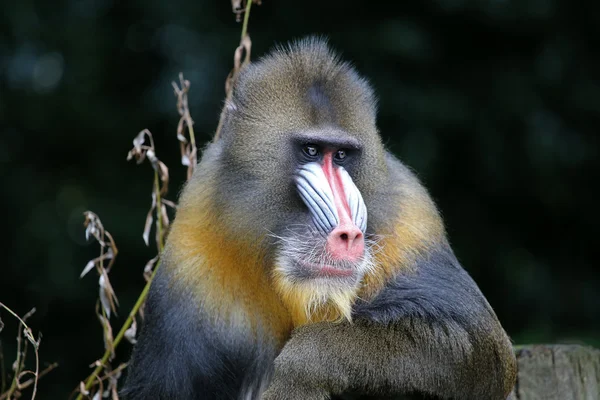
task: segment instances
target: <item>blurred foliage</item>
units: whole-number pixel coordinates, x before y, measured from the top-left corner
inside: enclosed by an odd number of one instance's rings
[[[600,56],[600,2],[559,0],[427,0],[415,2],[316,1],[290,2],[267,0],[253,10],[249,28],[253,41],[253,59],[274,45],[315,32],[329,36],[332,44],[370,80],[379,95],[379,125],[388,147],[418,172],[442,210],[455,251],[489,300],[516,343],[561,341],[600,344],[600,280],[594,255],[600,220],[591,188],[600,182]],[[155,250],[143,246],[142,231],[153,181],[152,172],[128,163],[125,158],[134,136],[145,127],[153,132],[159,157],[171,167],[173,194],[184,180],[175,133],[178,116],[170,82],[181,72],[191,81],[190,106],[199,143],[209,140],[217,124],[227,76],[240,31],[227,0],[128,0],[61,0],[50,2],[23,0],[0,3],[0,171],[4,217],[3,261],[0,270],[0,300],[21,314],[35,306],[38,310],[29,323],[43,334],[40,352],[41,361],[59,361],[60,367],[41,381],[39,399],[65,398],[103,350],[101,329],[94,313],[97,283],[94,279],[79,279],[79,273],[97,249],[84,241],[82,212],[87,209],[97,212],[121,249],[111,280],[121,303],[118,321],[122,321],[143,286],[142,269]],[[7,361],[14,357],[13,321],[4,317],[3,347]],[[126,345],[119,353],[127,359]]]

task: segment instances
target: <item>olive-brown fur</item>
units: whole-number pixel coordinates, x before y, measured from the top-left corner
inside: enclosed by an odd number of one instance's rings
[[[440,215],[426,190],[412,172],[384,148],[376,126],[376,101],[371,87],[348,64],[341,62],[321,39],[310,38],[276,50],[243,70],[226,107],[222,133],[216,141],[207,145],[192,180],[184,188],[162,259],[162,264],[150,290],[146,320],[134,352],[124,393],[125,399],[326,399],[332,396],[428,396],[432,398],[494,400],[505,399],[516,381],[516,363],[509,339],[487,301],[455,257],[449,245]],[[356,148],[345,167],[363,198],[368,211],[367,232],[375,268],[362,278],[360,286],[307,312],[306,303],[319,283],[298,286],[274,272],[287,237],[306,241],[319,240],[310,228],[310,217],[295,188],[292,174],[303,163],[297,144],[312,140],[331,147],[353,144]]]

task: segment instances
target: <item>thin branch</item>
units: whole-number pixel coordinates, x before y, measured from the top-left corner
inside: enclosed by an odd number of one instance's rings
[[[129,328],[135,316],[140,308],[143,304],[146,298],[152,281],[158,269],[160,261],[159,260],[150,280],[147,282],[138,299],[130,312],[128,317],[121,329],[118,333],[113,342],[113,347],[116,348],[123,338],[127,329]],[[108,361],[111,354],[110,350],[106,350],[102,358],[97,362],[97,366],[85,381],[84,390],[87,391],[92,387],[94,381]],[[83,399],[84,394],[80,391],[76,399],[81,400]]]
[[[156,223],[157,231],[157,237],[158,253],[161,254],[164,247],[163,224],[162,203],[161,190],[158,171],[155,171],[154,183],[156,196],[157,207],[156,211],[157,215],[157,225]]]
[[[190,179],[197,164],[197,149],[193,125],[194,123],[189,110],[188,95],[191,85],[189,81],[184,79],[183,75],[181,72],[179,75],[179,87],[176,82],[172,82],[175,94],[177,97],[177,108],[180,115],[180,119],[177,128],[177,137],[180,142],[180,148],[182,160],[182,164],[188,166],[187,180]],[[186,127],[190,138],[189,143],[184,134],[184,127]]]
[[[147,245],[152,221],[152,212],[156,210],[156,241],[159,254],[146,265],[144,272],[147,282],[120,330],[112,342],[112,348],[106,348],[103,357],[95,362],[96,367],[83,383],[82,381],[77,390],[77,400],[82,400],[84,396],[89,396],[91,388],[95,385],[99,385],[102,392],[102,380],[106,380],[126,368],[126,364],[122,364],[119,368],[111,372],[107,372],[102,378],[99,374],[107,367],[115,348],[119,345],[123,338],[128,338],[132,334],[127,332],[134,322],[137,315],[142,313],[143,307],[153,280],[160,266],[160,257],[162,253],[169,222],[166,206],[174,208],[175,204],[164,198],[168,184],[168,168],[156,157],[153,139],[151,133],[146,129],[138,134],[134,140],[134,148],[128,153],[127,160],[135,158],[138,164],[148,157],[155,171],[153,189],[153,203],[147,217],[143,236]],[[178,98],[177,106],[180,117],[177,129],[177,136],[180,143],[183,164],[188,166],[187,180],[190,179],[197,163],[197,149],[193,125],[194,123],[189,110],[188,97],[190,82],[183,79],[183,75],[179,74],[180,87],[173,81],[173,87]],[[236,50],[234,58],[234,67],[229,76],[226,83],[227,101],[231,99],[231,88],[242,66],[249,63],[250,57],[251,42],[247,32],[251,6],[253,1],[260,2],[255,0],[247,0],[241,36],[240,44]],[[224,107],[215,136],[217,140],[224,119]],[[108,258],[105,254],[101,252],[98,263]],[[185,126],[189,135],[189,144],[184,135]],[[149,137],[150,145],[144,145],[145,137]],[[110,259],[109,269],[115,259]],[[245,54],[244,60],[241,58]]]
[[[244,17],[239,47],[238,45],[234,53],[234,67],[226,79],[226,97],[224,106],[221,112],[219,121],[213,140],[215,143],[219,139],[225,120],[226,113],[232,97],[233,87],[238,78],[241,67],[249,63],[250,61],[251,41],[247,30],[251,6],[253,2],[252,0],[247,0]],[[242,63],[242,55],[245,53],[244,61]]]
[[[14,364],[15,368],[14,376],[10,387],[8,391],[0,397],[0,400],[5,398],[10,399],[13,394],[22,389],[19,380],[24,373],[30,373],[34,375],[33,390],[31,400],[34,400],[37,392],[37,385],[39,377],[39,355],[38,350],[41,337],[36,340],[30,327],[24,322],[36,311],[35,307],[21,318],[7,306],[0,302],[0,306],[6,310],[17,319],[20,321],[19,325],[17,339],[17,358]],[[23,349],[22,348],[22,343],[21,334],[31,343],[34,348],[35,360],[35,371],[23,371],[26,354],[27,341]]]
[[[4,359],[2,342],[0,339],[0,393],[4,393],[4,392],[6,388],[6,372],[4,363]],[[0,319],[0,332],[2,328],[2,323]]]
[[[39,373],[38,379],[42,378],[44,376],[59,366],[59,364],[55,362],[55,363],[51,364]],[[20,384],[20,388],[22,389],[26,389],[34,383],[35,379],[30,379]]]
[[[240,41],[242,41],[243,40],[247,33],[248,23],[250,14],[250,10],[253,2],[253,0],[247,0],[247,3],[245,11],[244,18],[241,35]]]

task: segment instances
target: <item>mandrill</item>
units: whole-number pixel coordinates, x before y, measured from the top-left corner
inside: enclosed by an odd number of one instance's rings
[[[178,209],[162,257],[162,265],[151,286],[144,325],[134,350],[123,395],[127,399],[187,400],[216,399],[310,400],[337,398],[401,398],[505,400],[516,382],[516,363],[510,341],[486,299],[453,254],[435,204],[413,173],[384,148],[376,126],[376,101],[371,87],[350,65],[339,60],[322,39],[309,38],[279,49],[244,67],[225,106],[225,117],[221,135],[204,149],[199,166],[181,194]]]

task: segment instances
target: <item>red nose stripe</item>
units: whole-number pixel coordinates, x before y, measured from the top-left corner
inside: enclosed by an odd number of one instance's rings
[[[326,247],[329,254],[332,258],[337,260],[358,261],[363,254],[364,250],[364,238],[362,233],[358,227],[354,224],[349,206],[347,200],[340,172],[340,169],[334,168],[331,151],[324,155],[323,171],[334,196],[334,202],[339,219],[339,224],[328,234]]]
[[[342,180],[339,171],[333,167],[333,157],[331,152],[327,152],[324,156],[323,161],[323,165],[322,167],[326,178],[332,190],[334,198],[334,203],[339,219],[339,225],[354,225],[350,209],[347,201],[347,197],[345,193]]]

